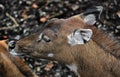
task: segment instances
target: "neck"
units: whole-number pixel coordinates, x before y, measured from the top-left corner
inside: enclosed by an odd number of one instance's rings
[[[77,64],[78,70],[78,71],[82,77],[113,77],[113,74],[115,74],[115,76],[120,76],[119,73],[115,72],[118,71],[120,71],[120,69],[113,67],[113,65],[120,67],[120,61],[118,60],[113,56],[108,53],[107,53],[102,49],[94,42],[92,40],[90,41],[84,45],[76,46],[74,46],[78,48],[72,48],[77,51],[73,52],[72,51],[71,49],[71,51],[72,53],[75,58]],[[111,69],[114,69],[114,72],[113,70],[111,74]]]

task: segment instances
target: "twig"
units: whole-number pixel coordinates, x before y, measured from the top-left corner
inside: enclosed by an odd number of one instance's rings
[[[14,26],[18,27],[19,25],[15,19],[16,18],[12,17],[9,13],[6,13],[6,17],[7,16],[13,21],[15,25]]]
[[[57,13],[49,17],[49,19],[54,18],[63,14],[64,13]]]
[[[41,8],[41,9],[47,6],[51,1],[50,0],[46,0],[45,6],[44,4]]]
[[[16,28],[16,26],[14,24],[11,28],[11,26],[7,27],[4,27],[0,28],[0,30],[6,30]]]
[[[0,30],[6,30],[15,28],[19,26],[19,25],[15,19],[15,18],[10,15],[11,14],[6,13],[6,17],[7,15],[14,23],[14,25],[13,26],[5,27],[1,27]]]

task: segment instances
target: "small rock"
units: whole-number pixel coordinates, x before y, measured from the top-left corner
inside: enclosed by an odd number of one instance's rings
[[[58,71],[54,76],[55,77],[61,77],[61,75]]]
[[[119,16],[120,19],[120,11],[118,13],[117,11],[117,15]]]
[[[77,10],[79,7],[79,5],[72,5],[72,7],[71,7],[73,11]]]
[[[115,28],[120,29],[120,25]]]
[[[35,3],[33,3],[32,7],[36,9],[38,8],[38,5]]]
[[[45,21],[46,23],[47,19],[46,17],[42,17],[41,19],[40,17],[40,22],[44,23]]]

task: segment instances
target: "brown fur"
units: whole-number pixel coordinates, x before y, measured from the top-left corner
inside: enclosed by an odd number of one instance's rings
[[[120,75],[120,61],[118,58],[120,54],[119,50],[120,46],[117,43],[117,42],[112,41],[112,40],[97,29],[95,27],[85,24],[80,15],[79,15],[66,19],[57,19],[53,21],[49,22],[49,24],[47,24],[45,28],[42,32],[43,33],[47,35],[51,40],[50,42],[46,42],[43,40],[39,42],[35,42],[38,38],[39,34],[37,33],[36,33],[18,41],[17,44],[16,48],[15,48],[18,53],[23,53],[28,54],[31,56],[42,58],[44,58],[52,60],[56,60],[70,65],[72,64],[76,64],[78,69],[77,68],[79,75],[80,73],[81,77],[119,77]],[[67,36],[76,29],[80,29],[78,28],[88,29],[92,29],[93,31],[93,35],[91,40],[85,44],[84,45],[80,45],[72,46],[68,44],[68,41]],[[54,55],[53,57],[49,57],[48,55],[49,53],[53,53]],[[56,30],[54,30],[59,24],[60,28],[57,28],[57,32],[53,32]]]
[[[102,48],[107,52],[110,53],[110,54],[115,56],[116,58],[120,59],[120,44],[116,39],[111,36],[111,37],[99,30],[95,29],[95,27],[92,27],[93,31],[94,31],[93,40]]]
[[[37,77],[31,70],[23,61],[23,59],[22,61],[19,57],[11,55],[10,53],[9,55],[7,48],[8,50],[8,44],[7,46],[6,40],[2,40],[4,41],[0,41],[0,77]]]

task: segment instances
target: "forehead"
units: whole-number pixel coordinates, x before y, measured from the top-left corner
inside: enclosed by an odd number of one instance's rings
[[[61,29],[63,22],[64,24],[64,19],[50,19],[52,20],[48,21],[46,25],[45,26],[45,27],[42,32],[48,32],[46,33],[51,32],[49,33],[54,32],[55,32],[55,33],[59,31]]]
[[[54,33],[60,32],[60,33],[64,32],[69,33],[73,31],[75,30],[73,29],[84,28],[86,25],[80,17],[70,17],[72,18],[63,19],[59,19],[49,20],[51,21],[47,23],[49,24],[47,24],[45,30],[43,32],[49,33],[50,31],[50,34],[53,30]]]
[[[55,32],[53,29],[47,28],[49,29],[44,29],[42,32],[42,34],[44,34],[48,36],[54,35],[54,34],[58,32],[59,31]]]

